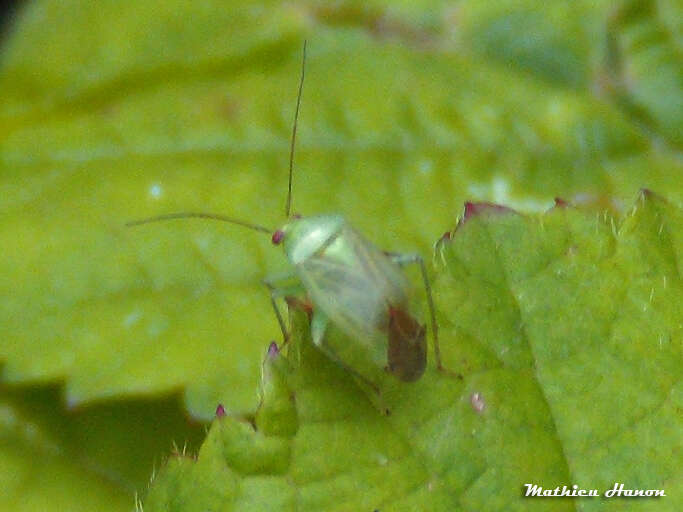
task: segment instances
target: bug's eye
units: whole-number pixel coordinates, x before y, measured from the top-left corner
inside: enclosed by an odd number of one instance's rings
[[[276,245],[280,244],[284,238],[284,232],[281,230],[277,230],[273,233],[272,238],[272,242],[275,246]]]

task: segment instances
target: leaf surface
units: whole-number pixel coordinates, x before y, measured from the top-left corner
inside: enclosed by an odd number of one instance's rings
[[[14,407],[2,400],[0,404],[0,478],[3,490],[0,500],[0,506],[5,510],[12,510],[20,512],[41,512],[49,510],[120,512],[131,510],[131,497],[113,482],[73,461],[50,436]]]
[[[172,457],[153,483],[145,503],[145,511],[172,510],[418,510],[678,510],[683,490],[681,440],[682,284],[680,278],[683,217],[679,208],[644,190],[626,215],[617,218],[570,206],[559,206],[542,215],[526,215],[484,204],[473,205],[450,238],[439,245],[440,268],[434,288],[439,314],[442,353],[449,368],[462,374],[462,379],[436,371],[432,360],[424,377],[413,384],[384,381],[381,398],[366,390],[347,372],[322,355],[308,340],[308,317],[294,310],[295,337],[286,356],[270,349],[263,365],[262,402],[254,418],[217,417],[197,457]],[[631,489],[664,489],[666,498],[523,498],[527,482],[548,489],[574,484],[603,493],[619,481]],[[379,399],[392,411],[387,417],[377,409]]]
[[[187,421],[178,394],[169,397],[94,404],[80,409],[64,411],[62,390],[59,386],[13,387],[2,385],[0,389],[0,409],[2,416],[0,427],[0,479],[3,483],[3,492],[0,496],[0,509],[27,511],[74,510],[131,511],[135,497],[145,494],[150,476],[175,445],[175,451],[195,450],[204,435],[204,427]]]
[[[276,228],[283,220],[289,141],[304,36],[310,43],[295,163],[294,208],[301,213],[340,212],[379,246],[394,251],[426,251],[454,219],[464,200],[494,200],[529,212],[545,209],[556,195],[615,199],[609,206],[618,210],[644,185],[680,202],[680,160],[672,146],[652,141],[676,141],[670,115],[661,105],[682,95],[676,81],[664,78],[648,89],[646,72],[635,101],[655,122],[645,122],[608,93],[596,95],[594,69],[613,72],[596,36],[609,30],[623,40],[626,22],[609,21],[606,3],[563,2],[538,8],[534,2],[507,2],[493,7],[428,3],[399,7],[381,2],[333,4],[138,2],[123,9],[119,2],[35,1],[27,4],[0,54],[0,235],[3,242],[0,283],[0,356],[4,380],[16,383],[64,380],[69,405],[118,397],[183,389],[188,410],[197,417],[209,418],[219,400],[231,411],[248,411],[256,392],[260,352],[279,333],[260,279],[287,266],[264,236],[233,226],[187,221],[125,229],[124,222],[151,215],[186,210],[216,211]],[[661,28],[669,17],[647,9],[638,16]],[[670,48],[676,37],[660,37],[657,48]],[[632,56],[637,43],[625,47]]]

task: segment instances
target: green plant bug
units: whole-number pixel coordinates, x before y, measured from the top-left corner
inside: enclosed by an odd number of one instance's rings
[[[332,214],[303,217],[291,214],[293,162],[297,126],[305,73],[306,45],[304,41],[301,72],[291,138],[288,189],[286,208],[287,221],[280,229],[272,230],[257,224],[217,214],[200,212],[183,212],[160,215],[127,223],[131,226],[164,220],[187,218],[202,218],[222,221],[271,234],[273,245],[281,245],[291,268],[284,274],[263,279],[270,292],[271,302],[286,344],[290,336],[277,300],[304,296],[297,304],[310,307],[312,342],[325,354],[379,393],[379,388],[367,374],[366,369],[380,369],[405,382],[417,381],[425,371],[427,359],[426,329],[410,312],[411,286],[402,269],[404,265],[415,264],[419,267],[427,299],[435,360],[438,370],[455,375],[442,365],[438,339],[438,329],[431,289],[423,259],[419,254],[388,253],[377,248],[348,223],[342,215]],[[327,335],[330,323],[346,335],[342,341]]]

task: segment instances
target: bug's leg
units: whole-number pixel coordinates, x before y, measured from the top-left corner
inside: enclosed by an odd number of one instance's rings
[[[325,314],[318,310],[314,310],[311,322],[311,335],[313,343],[329,358],[344,369],[369,388],[376,394],[380,407],[385,415],[389,415],[390,411],[382,399],[382,395],[379,387],[373,382],[340,359],[333,351],[329,350],[324,343],[324,336],[329,324],[329,319]]]
[[[277,303],[277,299],[291,295],[293,295],[300,290],[299,286],[292,283],[296,275],[292,271],[263,279],[263,283],[269,290],[271,303],[283,336],[283,345],[289,341],[289,334],[283,316]]]
[[[329,324],[329,320],[325,314],[319,311],[314,311],[311,322],[311,335],[313,343],[320,348],[324,350],[323,345],[324,336],[326,331]]]
[[[431,288],[423,258],[418,254],[404,254],[387,252],[386,255],[394,262],[400,266],[411,264],[418,264],[422,277],[427,298],[433,341],[435,359],[438,370],[449,375],[462,379],[462,375],[452,371],[442,365],[438,336],[438,328]]]

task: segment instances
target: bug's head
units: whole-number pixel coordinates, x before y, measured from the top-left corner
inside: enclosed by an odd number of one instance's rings
[[[274,231],[271,238],[273,245],[280,245],[283,241],[285,237],[286,231],[286,225],[284,228]],[[298,220],[303,217],[299,214],[294,214],[291,216],[291,220]]]
[[[289,262],[296,265],[304,261],[323,248],[341,232],[344,224],[343,218],[338,215],[321,215],[312,217],[291,217],[288,222],[272,234],[271,241],[276,245],[282,245]]]

